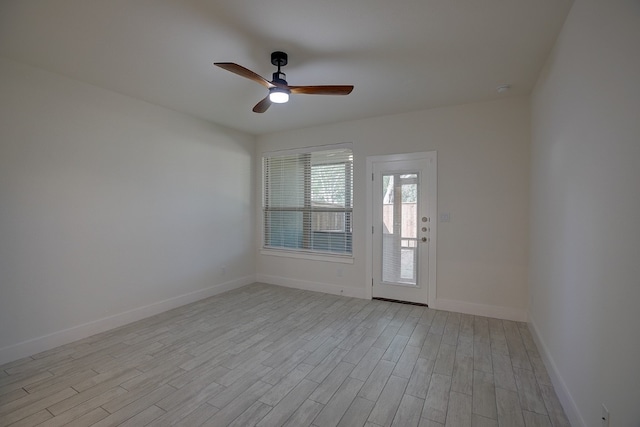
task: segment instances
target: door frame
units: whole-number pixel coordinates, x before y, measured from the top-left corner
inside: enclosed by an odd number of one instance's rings
[[[428,202],[427,215],[429,219],[430,237],[428,244],[428,288],[427,303],[429,307],[433,307],[436,300],[436,258],[437,234],[437,151],[424,152],[371,156],[366,157],[366,180],[367,184],[366,195],[366,272],[365,295],[366,299],[372,299],[373,281],[373,207],[373,163],[425,159],[429,160],[429,166],[426,173]]]

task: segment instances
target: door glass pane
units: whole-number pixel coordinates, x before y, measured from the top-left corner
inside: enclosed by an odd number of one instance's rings
[[[410,285],[416,286],[417,282],[417,255],[418,247],[417,243],[418,229],[417,212],[418,176],[414,173],[407,174],[382,174],[382,181],[382,258],[382,278],[383,282]]]

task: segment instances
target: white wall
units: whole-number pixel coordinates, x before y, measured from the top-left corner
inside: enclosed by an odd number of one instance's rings
[[[254,277],[254,138],[213,124],[27,66],[0,59],[0,363],[48,348],[252,281]]]
[[[526,319],[527,299],[528,227],[530,120],[529,97],[516,97],[490,102],[435,109],[329,125],[279,133],[258,137],[257,158],[265,151],[352,141],[354,148],[354,264],[350,265],[277,257],[258,254],[256,271],[259,280],[333,292],[344,290],[344,294],[363,297],[365,293],[365,221],[366,183],[365,170],[366,156],[438,150],[438,211],[451,213],[451,222],[438,224],[437,297],[442,305],[462,311],[478,311],[500,317]],[[259,160],[257,166],[257,189],[261,184]],[[261,193],[257,191],[256,198],[259,212]],[[258,235],[258,247],[262,241]]]
[[[573,425],[600,426],[601,403],[605,403],[611,413],[611,426],[640,426],[640,112],[640,2],[632,0],[578,0],[574,4],[552,54],[538,81],[532,100],[532,182],[531,215],[530,308],[531,320],[564,407]]]

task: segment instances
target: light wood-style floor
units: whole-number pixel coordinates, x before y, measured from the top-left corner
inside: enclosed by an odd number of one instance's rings
[[[363,300],[261,284],[254,284],[36,355],[0,366],[0,426],[112,426],[174,425],[193,426],[381,426],[569,426],[526,324],[388,302]]]

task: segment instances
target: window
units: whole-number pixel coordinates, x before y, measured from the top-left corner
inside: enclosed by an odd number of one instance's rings
[[[269,153],[263,157],[263,200],[264,248],[308,252],[317,252],[344,255],[352,255],[352,187],[353,157],[351,148],[342,146],[325,149],[316,148]]]

